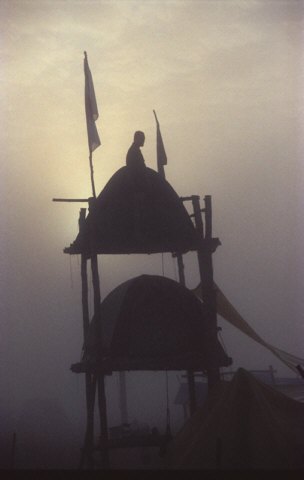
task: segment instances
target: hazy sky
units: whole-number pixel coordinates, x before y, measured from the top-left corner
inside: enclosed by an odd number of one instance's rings
[[[157,110],[168,159],[166,177],[179,195],[213,195],[214,233],[223,242],[214,256],[214,279],[252,327],[267,341],[282,349],[303,357],[303,287],[304,202],[303,187],[303,34],[304,2],[292,0],[202,0],[91,1],[85,0],[0,0],[1,36],[1,187],[1,368],[6,387],[0,403],[19,406],[22,399],[37,395],[60,397],[64,391],[82,393],[82,383],[69,372],[69,366],[80,358],[82,326],[79,259],[62,254],[77,234],[79,204],[52,204],[52,197],[86,197],[91,195],[84,104],[83,50],[87,51],[100,114],[97,124],[102,144],[93,154],[96,188],[99,193],[112,175],[123,165],[134,131],[141,128],[147,136],[143,152],[147,166],[156,169],[155,123],[152,110]],[[101,257],[100,262],[101,292],[103,297],[124,280],[141,273],[162,274],[160,255],[135,257]],[[272,355],[219,319],[223,339],[236,368],[267,368],[271,363],[282,374],[290,373]],[[195,256],[185,257],[187,284],[192,289],[199,282]],[[165,274],[176,278],[170,255],[165,255]]]

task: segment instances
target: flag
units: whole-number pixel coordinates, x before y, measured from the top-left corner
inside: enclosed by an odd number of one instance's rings
[[[99,115],[96,100],[93,82],[92,76],[89,68],[86,51],[84,53],[85,56],[84,61],[85,87],[85,105],[88,139],[89,150],[91,154],[97,147],[101,145],[95,122],[98,118]]]
[[[216,289],[217,297],[217,313],[222,317],[255,341],[269,350],[295,373],[299,374],[299,366],[304,365],[304,358],[301,358],[284,351],[264,341],[254,330],[238,312],[229,301],[218,286],[214,283],[214,288]],[[198,298],[202,299],[201,294],[201,283],[194,289],[191,290]]]
[[[154,115],[155,117],[157,128],[157,164],[158,172],[164,179],[165,177],[164,165],[167,165],[167,158],[163,142],[159,124],[156,114],[157,113],[153,110]]]

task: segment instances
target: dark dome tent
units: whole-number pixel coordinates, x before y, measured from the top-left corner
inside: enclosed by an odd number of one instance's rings
[[[147,167],[141,172],[137,172],[127,167],[121,167],[111,178],[97,198],[94,206],[86,218],[85,223],[74,242],[63,251],[70,254],[88,253],[92,251],[98,254],[120,254],[143,253],[176,252],[184,252],[197,249],[197,233],[187,212],[181,200],[170,184],[155,171]]]
[[[101,371],[124,370],[178,370],[189,369],[202,370],[215,366],[230,366],[231,360],[225,353],[218,340],[215,351],[210,349],[208,322],[202,303],[190,290],[175,281],[165,277],[150,275],[142,275],[122,283],[102,301],[100,308],[100,318],[92,318],[83,357],[82,368],[88,367]]]

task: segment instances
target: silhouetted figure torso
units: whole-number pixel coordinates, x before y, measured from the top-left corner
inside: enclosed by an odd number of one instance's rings
[[[145,163],[144,158],[140,149],[134,142],[129,149],[127,154],[126,161],[126,165],[132,167],[140,167],[145,166]]]
[[[147,186],[146,171],[147,171],[144,159],[140,149],[144,144],[145,140],[145,136],[143,132],[137,130],[134,135],[134,140],[127,153],[126,160],[126,165],[129,172],[130,184],[130,191],[131,207],[133,211],[133,223],[132,227],[134,239],[137,243],[143,241],[142,223],[142,219],[144,215],[146,193]]]
[[[140,131],[136,131],[134,135],[134,140],[127,153],[126,160],[126,164],[127,166],[137,170],[137,169],[141,169],[145,166],[145,162],[144,158],[140,149],[140,147],[144,145],[145,137],[144,133]]]

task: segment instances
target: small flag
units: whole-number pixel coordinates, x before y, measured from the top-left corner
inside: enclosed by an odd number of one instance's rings
[[[85,105],[88,139],[89,150],[91,154],[97,147],[101,145],[95,122],[98,118],[99,115],[96,100],[93,82],[92,76],[89,68],[86,51],[84,53],[85,56],[84,61],[85,87]]]
[[[153,110],[157,126],[157,164],[158,172],[164,179],[165,177],[164,165],[167,165],[167,158],[162,138],[159,123],[156,114],[157,113]]]

